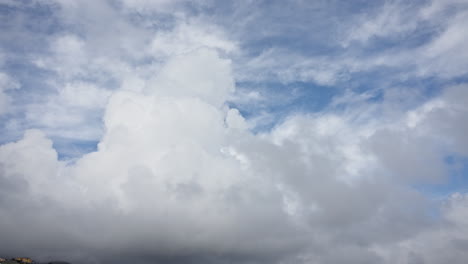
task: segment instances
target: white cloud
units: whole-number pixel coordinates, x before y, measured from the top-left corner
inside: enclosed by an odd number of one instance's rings
[[[319,112],[291,115],[268,131],[254,133],[248,129],[272,113],[258,114],[259,120],[246,120],[239,110],[228,106],[228,100],[245,105],[275,100],[286,102],[290,97],[260,91],[235,91],[235,81],[248,80],[310,81],[323,85],[334,85],[354,73],[382,65],[396,67],[403,62],[418,66],[421,72],[432,74],[454,55],[451,51],[462,49],[464,12],[452,18],[433,41],[416,49],[415,56],[407,59],[404,51],[360,58],[347,53],[335,56],[308,56],[273,47],[253,57],[238,54],[241,44],[231,40],[222,27],[207,25],[204,19],[186,19],[184,14],[177,14],[173,25],[154,30],[131,19],[132,12],[155,13],[172,10],[174,4],[164,1],[123,1],[113,6],[106,1],[60,1],[60,17],[70,29],[50,37],[49,53],[32,56],[37,65],[49,73],[45,82],[51,91],[36,97],[19,107],[27,125],[41,128],[26,131],[21,139],[0,146],[0,237],[13,238],[0,241],[0,248],[11,254],[45,257],[52,254],[69,259],[76,263],[167,263],[417,263],[423,261],[430,263],[461,262],[466,259],[466,194],[456,194],[445,199],[442,207],[411,186],[446,181],[452,165],[443,160],[448,155],[463,158],[468,155],[466,85],[446,87],[441,94],[419,106],[414,105],[414,94],[396,89],[384,91],[382,101],[372,101],[373,93],[357,95],[350,91]],[[396,7],[387,5],[391,10],[373,26],[364,21],[364,30],[354,38],[363,44],[374,36],[398,35],[400,20]],[[60,160],[51,138],[57,137],[99,141],[97,149],[70,161]],[[0,75],[1,92],[20,86],[11,77]],[[463,63],[461,59],[443,75],[452,76]],[[11,127],[21,126],[20,119],[8,120]],[[0,100],[12,101],[7,92],[0,93]],[[421,62],[435,62],[424,71]]]
[[[234,81],[231,76],[229,60],[221,60],[215,52],[207,49],[203,49],[189,54],[176,57],[167,63],[161,70],[158,76],[149,82],[147,89],[150,93],[154,93],[160,96],[195,97],[204,100],[209,103],[218,106],[224,103],[230,92],[234,92]]]
[[[50,142],[38,131],[29,131],[22,140],[1,147],[1,168],[15,168],[3,172],[5,180],[12,181],[19,177],[24,179],[24,185],[42,188],[38,183],[46,183],[55,180],[54,186],[61,186],[60,194],[65,195],[59,198],[54,191],[44,188],[44,193],[25,190],[27,196],[39,199],[50,199],[72,215],[83,213],[86,218],[102,204],[111,204],[106,210],[98,213],[103,221],[115,213],[125,222],[112,224],[107,232],[115,228],[119,230],[113,238],[98,238],[82,229],[87,227],[78,223],[76,231],[81,234],[71,240],[78,239],[93,247],[97,240],[108,245],[113,244],[112,250],[122,250],[129,253],[134,250],[146,252],[146,248],[150,248],[156,256],[163,256],[171,251],[179,251],[214,254],[228,254],[255,255],[265,251],[287,250],[289,242],[297,239],[285,230],[292,229],[280,205],[275,203],[280,193],[267,181],[241,169],[238,160],[221,152],[220,147],[229,144],[230,131],[235,125],[237,133],[244,133],[239,126],[241,117],[237,116],[236,124],[229,120],[229,128],[225,124],[226,112],[220,103],[232,87],[232,81],[229,77],[229,65],[212,52],[200,51],[170,61],[160,76],[182,73],[195,78],[189,83],[174,83],[160,82],[159,85],[169,85],[158,89],[194,89],[195,95],[170,94],[164,95],[143,94],[127,91],[120,91],[113,94],[107,107],[104,119],[106,129],[97,151],[86,155],[74,163],[61,168]],[[212,80],[212,69],[206,66],[217,67],[215,72],[221,77],[218,82],[212,84],[225,93],[211,99],[196,86]],[[124,241],[134,233],[148,246],[140,247],[140,241],[133,246]],[[271,232],[271,228],[259,228],[259,224],[265,220],[269,226],[281,225],[277,232]],[[27,163],[28,158],[40,155],[45,159],[32,163]],[[249,201],[264,199],[261,209]],[[50,211],[39,204],[36,213]],[[35,166],[51,169],[39,174]],[[260,237],[264,245],[257,245],[254,239]],[[198,67],[199,59],[208,59],[202,61],[205,67]],[[131,230],[123,227],[129,224],[137,229]],[[252,237],[249,243],[244,242],[245,237]],[[42,235],[34,231],[34,237]],[[39,153],[52,153],[45,156]]]
[[[65,81],[79,81],[89,79],[103,82],[114,79],[120,80],[128,71],[128,63],[125,61],[107,54],[96,54],[93,43],[75,35],[66,34],[68,35],[58,36],[51,41],[50,52],[52,54],[39,57],[33,60],[35,65],[46,70],[55,72]],[[114,49],[111,46],[110,50]]]
[[[431,42],[423,47],[419,51],[422,58],[419,68],[420,74],[428,76],[435,74],[447,78],[459,76],[466,74],[466,70],[468,58],[465,51],[465,44],[468,39],[468,34],[466,30],[466,24],[468,21],[468,11],[464,11],[447,20],[447,26],[444,31]]]
[[[232,90],[232,85],[224,90],[218,89],[219,83],[224,81],[226,74],[222,69],[226,68],[228,63],[212,64],[212,56],[196,58],[200,71],[192,73],[185,68],[165,70],[160,67],[171,57],[191,53],[198,50],[213,49],[223,53],[233,52],[238,47],[228,39],[220,28],[193,21],[189,23],[183,20],[173,28],[169,28],[165,31],[134,24],[125,10],[105,2],[99,2],[94,5],[73,1],[59,1],[60,7],[59,17],[67,24],[79,29],[83,34],[62,33],[50,38],[49,52],[32,57],[35,65],[54,74],[48,77],[47,84],[59,94],[43,94],[25,106],[26,120],[30,127],[41,127],[51,136],[58,136],[67,138],[93,140],[99,139],[102,134],[102,128],[99,124],[103,108],[111,92],[119,88],[137,92],[153,90],[161,95],[190,94],[211,102],[223,103],[226,91]],[[197,83],[199,74],[210,74],[214,78],[203,77],[204,82],[195,87],[186,88],[190,82]],[[168,72],[159,74],[156,81],[155,74],[162,70]],[[202,67],[213,65],[209,72]],[[159,85],[170,87],[166,89],[158,89]],[[187,73],[194,75],[179,77]],[[111,23],[112,27],[102,26]],[[164,69],[172,67],[169,63]],[[147,5],[142,2],[135,5]],[[211,74],[217,70],[216,76]]]
[[[416,192],[405,187],[406,181],[395,180],[394,177],[412,177],[411,183],[432,179],[425,171],[440,163],[437,147],[441,145],[453,150],[465,137],[452,137],[457,141],[450,145],[431,134],[443,122],[434,115],[434,110],[413,110],[419,113],[418,121],[405,128],[407,114],[379,122],[363,122],[354,118],[351,112],[323,113],[290,117],[271,132],[255,135],[248,131],[244,119],[236,109],[227,109],[222,105],[234,88],[229,61],[219,57],[215,51],[202,49],[172,58],[143,91],[120,90],[113,92],[105,109],[104,121],[105,129],[96,152],[89,153],[69,164],[57,160],[57,153],[42,132],[36,130],[28,131],[20,141],[0,146],[0,161],[3,201],[11,201],[0,205],[7,216],[0,225],[10,227],[2,235],[27,230],[29,239],[40,240],[55,227],[59,229],[39,251],[47,252],[65,241],[71,246],[64,249],[71,256],[84,251],[100,260],[118,252],[124,256],[137,255],[178,260],[191,255],[197,262],[216,255],[225,260],[236,256],[268,262],[282,259],[304,263],[312,261],[339,263],[345,255],[351,261],[392,263],[385,256],[401,254],[397,250],[385,253],[380,249],[386,245],[396,249],[404,241],[416,242],[419,236],[432,236],[424,211],[430,209],[428,202]],[[101,106],[108,93],[87,83],[73,83],[60,90],[56,98],[68,106],[86,109]],[[461,87],[450,88],[438,99],[446,102],[440,110],[456,115],[448,122],[456,127],[467,112],[462,103],[466,96]],[[35,254],[34,246],[19,237],[14,243],[0,244],[3,248],[14,250],[19,243]],[[18,219],[12,212],[19,206],[29,206],[29,212],[35,217]],[[360,102],[362,110],[375,111],[372,104]],[[404,137],[419,137],[419,141],[400,142]],[[41,229],[26,228],[30,224],[32,218]],[[446,214],[453,219],[460,219],[461,212]],[[391,226],[392,219],[398,219],[402,224]],[[54,215],[59,218],[52,222],[47,215]],[[426,249],[410,246],[416,252]],[[407,151],[395,152],[401,146]],[[378,140],[386,144],[375,145]],[[434,155],[436,160],[426,160]],[[442,226],[441,232],[449,232]]]
[[[102,132],[101,121],[101,117],[110,95],[111,91],[97,87],[95,84],[83,82],[66,83],[62,86],[56,84],[56,93],[50,94],[41,101],[32,103],[25,107],[25,117],[28,123],[33,126],[42,128],[49,136],[63,138],[87,140],[96,140],[100,138]]]
[[[80,83],[66,84],[64,88],[59,89],[58,97],[62,99],[67,106],[73,107],[94,108],[101,108],[105,106],[107,102],[107,98],[109,95],[109,91],[104,90],[97,87],[92,84],[88,83],[82,83],[78,82]]]
[[[377,12],[369,14],[365,13],[359,16],[356,23],[352,25],[341,44],[345,47],[349,46],[354,41],[365,44],[374,38],[383,37],[395,37],[402,34],[407,34],[417,27],[418,20],[414,18],[414,12],[407,12],[412,10],[412,8],[416,8],[412,4],[400,1],[395,1],[391,2],[385,2],[382,6],[378,8]]]
[[[237,47],[232,41],[229,41],[222,30],[212,25],[201,24],[196,22],[190,23],[181,23],[174,29],[167,31],[161,31],[156,34],[151,43],[150,52],[153,56],[160,57],[164,57],[186,53],[199,49],[204,48],[216,49],[220,51],[228,53],[236,51]]]

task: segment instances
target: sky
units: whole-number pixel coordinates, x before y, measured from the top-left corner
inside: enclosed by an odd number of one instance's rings
[[[0,257],[28,256],[41,261],[59,259],[78,264],[128,263],[249,264],[415,264],[466,263],[468,259],[468,27],[468,1],[464,0],[345,0],[269,0],[0,0]]]

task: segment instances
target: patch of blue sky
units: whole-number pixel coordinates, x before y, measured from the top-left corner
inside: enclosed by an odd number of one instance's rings
[[[5,143],[9,141],[14,141],[21,138],[25,129],[32,128],[36,128],[26,121],[26,113],[25,109],[31,104],[40,103],[45,102],[50,94],[56,91],[46,82],[50,76],[50,72],[38,68],[24,60],[7,60],[2,67],[1,71],[7,74],[12,78],[20,85],[20,89],[10,89],[3,92],[12,98],[12,102],[9,111],[0,116],[0,135],[1,143]]]
[[[282,123],[285,118],[293,114],[319,112],[329,105],[333,97],[344,91],[333,87],[317,85],[315,82],[301,82],[298,81],[285,84],[280,82],[264,82],[260,83],[254,82],[240,82],[236,83],[237,88],[244,92],[253,91],[259,92],[268,99],[246,103],[233,101],[228,102],[228,106],[238,109],[245,119],[254,119],[260,114],[266,113],[273,117],[270,122],[260,123],[253,130],[253,132],[261,132],[268,131],[276,125]]]
[[[392,76],[400,74],[401,69],[395,69],[382,67],[366,72],[361,72],[350,74],[346,80],[341,80],[332,86],[319,85],[313,82],[293,82],[289,83],[273,82],[264,82],[260,83],[250,82],[239,82],[235,85],[241,90],[248,91],[258,91],[273,99],[266,102],[254,102],[250,104],[241,104],[234,102],[230,102],[230,105],[239,109],[242,115],[247,119],[255,117],[258,113],[265,112],[277,117],[285,116],[297,113],[308,113],[319,112],[326,109],[330,104],[334,98],[341,96],[344,92],[348,90],[353,92],[357,95],[367,93],[369,96],[362,102],[373,103],[382,103],[385,98],[385,93],[387,89],[396,87],[403,90],[412,90],[418,93],[417,96],[405,97],[401,97],[402,105],[399,106],[408,109],[414,108],[439,94],[445,85],[449,85],[450,82],[438,79],[434,77],[417,78],[402,80]],[[282,122],[282,118],[273,118],[274,122],[265,126],[260,130],[268,130],[278,123]],[[345,101],[344,103],[334,106],[337,111],[346,109],[348,106]],[[274,98],[279,98],[282,100],[274,100]],[[410,101],[405,103],[405,99]]]
[[[404,66],[400,68],[382,67],[378,67],[370,71],[366,71],[349,74],[348,78],[344,80],[339,80],[335,87],[341,88],[333,90],[338,91],[341,89],[347,89],[352,91],[357,94],[370,93],[369,101],[377,103],[385,101],[385,93],[394,89],[402,90],[401,104],[402,110],[408,110],[417,107],[421,104],[439,95],[448,87],[455,85],[463,84],[468,82],[468,76],[460,76],[452,78],[442,78],[434,75],[424,76],[400,76],[407,70]],[[410,93],[404,93],[404,91],[408,91]]]
[[[415,29],[410,31],[388,36],[373,36],[366,41],[365,46],[361,45],[357,42],[353,42],[351,46],[347,47],[346,50],[351,50],[365,56],[377,55],[387,51],[410,50],[424,45],[428,43],[440,34],[440,30],[439,26],[432,25],[422,22],[420,22],[418,26],[415,27]]]
[[[46,80],[51,77],[52,71],[48,70],[38,67],[29,61],[25,60],[18,60],[10,59],[5,61],[2,70],[8,74],[13,78],[20,82],[21,88],[12,92],[23,93],[27,92],[32,89],[36,90],[40,90],[44,92],[48,92],[47,89],[50,89],[49,85],[46,85]]]
[[[345,91],[350,90],[357,94],[370,93],[370,95],[364,102],[377,103],[384,101],[384,89],[382,89],[382,84],[390,85],[391,81],[387,80],[390,71],[387,69],[384,70],[375,70],[371,72],[353,73],[348,79],[340,81],[333,86],[319,85],[313,82],[293,82],[289,83],[273,82],[266,83],[238,82],[236,85],[239,89],[247,91],[259,91],[264,94],[273,98],[279,98],[282,100],[267,100],[267,104],[262,102],[249,104],[237,104],[235,101],[230,103],[232,106],[238,108],[245,118],[255,117],[258,112],[267,112],[271,114],[278,115],[297,113],[306,113],[319,112],[325,109],[332,102],[333,98],[341,96]],[[427,87],[420,84],[420,90]],[[399,83],[402,87],[405,83]],[[346,105],[342,105],[339,107],[346,107]]]
[[[129,22],[133,25],[138,27],[142,27],[148,29],[156,31],[165,30],[169,30],[173,28],[177,25],[177,21],[172,14],[168,14],[160,13],[149,16],[147,14],[143,14],[139,12],[130,12],[127,17]]]
[[[406,87],[406,89],[410,89],[419,92],[418,96],[413,97],[413,99],[418,99],[413,101],[413,107],[417,107],[419,104],[438,96],[448,87],[468,83],[468,75],[464,75],[451,78],[441,78],[437,76],[429,76],[417,78],[410,78],[402,80],[395,80],[392,84],[393,87]]]
[[[59,160],[64,160],[66,161],[73,160],[82,156],[85,154],[96,151],[98,142],[97,140],[72,140],[65,138],[60,138],[56,137],[52,138],[53,142],[53,148],[57,151]]]
[[[19,132],[17,128],[12,129],[8,127],[11,123],[9,122],[13,120],[13,114],[7,113],[0,116],[0,145],[15,141],[16,141],[22,138],[23,134],[23,130],[22,128]]]
[[[241,35],[243,46],[247,48],[247,52],[257,53],[269,47],[285,48],[310,54],[316,54],[322,51],[329,51],[333,48],[337,48],[340,44],[337,38],[348,21],[361,12],[371,12],[379,7],[382,1],[319,1],[299,2],[291,1],[286,3],[282,1],[258,1],[250,3],[245,7],[232,12],[236,4],[227,0],[228,4],[223,3],[216,6],[204,14],[213,17],[223,18],[216,20],[236,36]],[[247,17],[255,17],[255,19],[244,19]],[[243,23],[233,23],[238,21],[239,19]]]
[[[468,83],[468,74],[465,75],[457,76],[453,78],[446,80],[445,85],[457,85],[464,84]]]
[[[57,7],[49,4],[42,4],[36,1],[18,1],[21,3],[16,6],[7,5],[0,3],[0,16],[2,20],[0,24],[0,28],[3,32],[0,37],[2,45],[2,49],[9,52],[27,53],[42,52],[47,48],[48,36],[64,30],[55,12]]]

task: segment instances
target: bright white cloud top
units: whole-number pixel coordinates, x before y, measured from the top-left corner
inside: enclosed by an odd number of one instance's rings
[[[468,70],[468,2],[462,0],[440,1],[293,1],[111,1],[34,0],[0,2],[0,136],[0,256],[26,255],[39,259],[65,259],[77,264],[86,263],[306,263],[327,264],[350,263],[415,264],[464,263],[468,261]]]

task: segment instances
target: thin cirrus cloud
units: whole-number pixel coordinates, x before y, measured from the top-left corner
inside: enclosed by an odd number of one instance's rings
[[[289,1],[219,3],[212,1],[52,1],[4,2],[0,4],[3,30],[0,66],[0,136],[0,257],[27,255],[39,260],[62,259],[75,263],[345,263],[466,263],[468,196],[466,192],[468,114],[464,43],[467,6],[464,1],[378,2],[373,4]],[[306,100],[318,107],[303,107]]]

